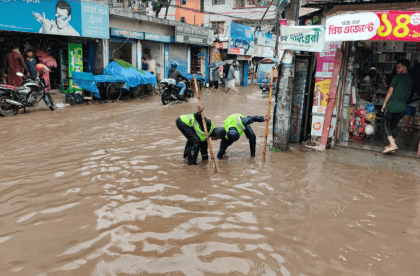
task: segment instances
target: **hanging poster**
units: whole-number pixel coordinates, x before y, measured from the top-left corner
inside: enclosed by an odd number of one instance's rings
[[[2,0],[0,3],[0,30],[58,35],[67,36],[78,36],[98,38],[109,38],[109,6],[90,2],[83,2],[79,0],[34,0],[20,1]]]
[[[279,38],[279,48],[284,49],[296,50],[314,52],[322,52],[324,48],[325,32],[325,26],[314,26],[316,27],[308,26],[280,26],[281,34]]]
[[[327,41],[326,46],[328,46],[329,51],[324,52],[320,52],[317,54],[317,58],[316,73],[315,77],[320,78],[332,78],[332,74],[334,66],[335,55],[338,48],[339,43],[337,42],[332,42],[328,43]]]
[[[75,84],[71,78],[73,72],[83,72],[83,55],[82,44],[69,43],[68,46],[69,70],[70,85],[69,86],[70,90],[69,93],[74,93],[80,91],[81,93],[82,89],[80,87]]]
[[[313,102],[312,113],[321,114],[325,114],[327,106],[328,100],[328,96],[330,91],[331,83],[331,78],[316,78],[315,80],[314,95]],[[333,112],[333,114],[336,114],[336,107]]]
[[[254,28],[247,26],[231,22],[230,29],[230,35],[228,51],[229,54],[242,55],[253,55],[254,51]]]
[[[370,40],[413,41],[420,42],[420,13],[415,11],[374,11],[372,12],[354,12],[335,15],[327,18],[326,25],[327,30],[325,39],[328,41],[357,41]]]
[[[266,46],[271,47],[275,49],[277,36],[269,33],[265,33],[261,32],[258,31],[257,33],[256,31],[257,45]]]

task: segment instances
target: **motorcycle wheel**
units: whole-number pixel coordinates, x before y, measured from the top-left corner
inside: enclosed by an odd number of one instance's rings
[[[51,111],[55,110],[56,108],[56,106],[53,99],[52,98],[48,92],[46,95],[47,99],[48,97],[47,102],[44,97],[44,101],[47,106],[48,106]]]
[[[171,92],[170,90],[167,90],[163,91],[163,92],[161,97],[163,105],[169,104],[171,101]]]
[[[122,93],[122,89],[120,87],[117,83],[112,83],[107,87],[106,92],[107,98],[112,101],[116,101],[120,98]]]
[[[140,99],[144,97],[144,92],[145,94],[144,87],[143,85],[140,85],[136,87],[131,88],[133,89],[133,95],[136,99]]]
[[[10,96],[1,96],[0,99],[0,115],[5,117],[17,115],[19,108],[19,106],[14,105],[10,104],[5,101],[7,99],[13,100],[14,99]]]

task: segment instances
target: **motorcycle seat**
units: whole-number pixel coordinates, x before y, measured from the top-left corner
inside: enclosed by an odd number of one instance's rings
[[[18,89],[18,91],[21,90],[27,89],[27,88],[23,86],[18,86],[20,87],[15,87],[17,91]]]

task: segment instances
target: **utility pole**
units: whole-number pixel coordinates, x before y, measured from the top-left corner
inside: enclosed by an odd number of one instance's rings
[[[172,0],[169,0],[169,3],[167,3],[165,13],[164,19],[168,18],[167,17],[168,11]],[[168,2],[168,0],[165,1]]]
[[[289,134],[291,115],[293,88],[293,82],[295,65],[294,61],[295,53],[291,50],[286,50],[284,54],[284,59],[285,63],[280,63],[279,68],[279,80],[276,89],[276,102],[274,110],[273,131],[273,148],[283,151],[289,149]],[[290,0],[290,3],[286,7],[284,11],[285,15],[285,19],[294,21],[296,25],[298,25],[300,2],[299,0]],[[280,34],[280,28],[278,19],[277,20],[277,41],[276,54],[278,57],[279,51],[279,45],[278,41]],[[285,59],[289,59],[286,64]],[[280,16],[278,11],[277,18]]]

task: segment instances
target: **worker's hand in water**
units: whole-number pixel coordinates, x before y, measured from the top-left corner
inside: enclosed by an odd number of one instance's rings
[[[270,116],[268,115],[266,115],[264,120],[267,121],[271,120],[270,119]]]
[[[201,114],[201,113],[204,109],[204,107],[200,106],[198,106],[198,113]]]

